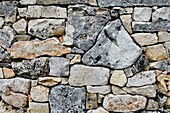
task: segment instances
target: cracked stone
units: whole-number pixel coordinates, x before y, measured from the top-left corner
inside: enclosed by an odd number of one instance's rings
[[[83,63],[87,65],[95,65],[104,66],[115,69],[119,69],[126,68],[132,65],[138,58],[141,55],[142,51],[133,41],[122,25],[119,19],[116,20],[108,23],[107,24],[103,29],[99,35],[96,44],[87,52],[86,52],[82,59]]]

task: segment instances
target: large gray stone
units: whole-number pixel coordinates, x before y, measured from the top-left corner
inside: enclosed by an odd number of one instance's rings
[[[37,4],[41,4],[45,5],[43,4],[48,5],[52,4],[65,5],[76,4],[80,3],[78,4],[82,4],[85,3],[83,4],[88,3],[88,0],[36,0],[37,2]]]
[[[29,78],[38,78],[38,76],[46,76],[49,72],[49,65],[48,67],[49,58],[45,57],[40,57],[42,58],[38,58],[31,60],[22,60],[22,62],[12,62],[12,67],[14,71],[17,75],[22,76]]]
[[[133,22],[132,25],[134,31],[137,32],[148,32],[163,31],[170,31],[170,21],[157,21],[155,22]]]
[[[156,6],[154,5],[159,6],[170,6],[170,1],[166,0],[125,0],[127,1],[123,0],[98,0],[98,2],[99,6],[104,7],[119,6],[124,6],[122,7],[131,6]]]
[[[122,23],[117,18],[117,20],[110,22],[105,26],[99,35],[96,44],[86,53],[85,54],[82,59],[83,63],[89,65],[98,65],[107,67],[115,69],[120,69],[128,67],[132,65],[138,58],[141,55],[142,51],[133,41],[122,25]]]
[[[92,6],[80,5],[76,5],[72,6],[69,6],[68,11],[68,20],[66,24],[66,38],[70,39],[68,40],[70,41],[65,43],[75,43],[73,44],[83,50],[87,51],[88,49],[92,47],[95,42],[98,35],[107,22],[111,19],[111,17],[108,9],[91,7]]]
[[[0,16],[5,16],[5,22],[15,22],[16,21],[17,9],[18,2],[16,1],[2,1],[4,2],[0,2]]]
[[[144,109],[147,102],[147,101],[146,97],[137,95],[134,96],[130,95],[118,95],[108,94],[110,95],[106,95],[103,102],[103,105],[106,110],[116,112],[127,112],[136,111],[142,109]]]
[[[82,65],[75,65],[71,67],[69,80],[69,84],[75,86],[91,85],[106,85],[108,82],[110,76],[109,71],[109,69],[101,67],[93,67]]]
[[[0,57],[0,61],[2,62],[6,62],[10,61],[10,57],[11,58],[9,54],[4,48],[0,46],[0,54],[1,52]]]
[[[54,76],[68,76],[69,74],[69,63],[70,63],[69,59],[64,58],[60,57],[51,57],[49,63],[50,68],[50,72],[49,75]]]
[[[56,86],[53,88],[52,89],[50,93],[49,100],[51,111],[51,113],[75,113],[73,112],[80,113],[84,113],[86,112],[85,107],[86,96],[86,92],[85,88],[81,88],[73,87],[65,85],[58,85],[60,86]]]

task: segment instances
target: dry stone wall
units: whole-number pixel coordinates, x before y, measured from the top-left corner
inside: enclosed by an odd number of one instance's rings
[[[170,0],[1,0],[0,3],[0,98],[0,113],[170,113]]]

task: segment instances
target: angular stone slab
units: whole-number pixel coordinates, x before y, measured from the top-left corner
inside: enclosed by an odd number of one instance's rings
[[[157,21],[155,22],[134,22],[132,23],[133,31],[138,32],[148,32],[163,31],[170,31],[170,21]]]
[[[32,60],[22,60],[22,62],[12,62],[12,67],[14,71],[17,75],[22,76],[29,78],[38,78],[40,76],[46,76],[49,72],[49,67],[48,62],[49,64],[49,58],[45,57],[39,57],[41,58],[37,58]]]
[[[98,3],[100,7],[109,7],[118,6],[122,7],[133,6],[170,6],[170,1],[166,0],[98,0]]]
[[[96,39],[99,33],[105,25],[111,18],[110,13],[108,9],[100,8],[93,7],[84,5],[76,5],[72,6],[69,6],[68,11],[68,20],[66,24],[66,36],[69,40],[70,38],[70,44],[72,38],[74,45],[81,49],[82,50],[86,51],[91,47],[92,47],[95,42]]]
[[[147,102],[147,101],[146,97],[142,96],[137,96],[139,95],[134,96],[128,95],[118,95],[108,94],[110,95],[106,95],[103,102],[103,105],[106,110],[116,112],[127,112],[136,111],[142,109],[144,109]]]
[[[88,3],[88,0],[47,0],[49,1],[45,0],[36,0],[37,2],[37,4],[44,4],[42,5],[46,4],[45,5],[55,4],[62,5],[60,4],[64,5],[77,4],[84,4]]]
[[[101,67],[93,67],[82,65],[75,65],[71,67],[69,80],[69,84],[75,86],[91,85],[106,85],[108,82],[110,76],[109,71],[109,69]]]
[[[46,40],[40,41],[40,40],[24,41],[20,41],[15,43],[11,46],[12,47],[8,49],[8,51],[13,59],[20,58],[32,59],[37,57],[40,56],[46,55],[51,56],[60,56],[64,54],[70,53],[71,52],[71,48],[63,46],[59,40],[58,38],[51,38]]]
[[[52,36],[64,36],[65,24],[65,20],[63,19],[33,19],[35,20],[30,20],[28,23],[28,33],[33,36],[35,36],[41,39],[46,39]]]
[[[85,88],[81,88],[73,87],[66,85],[58,85],[60,86],[56,86],[53,88],[52,89],[49,96],[49,100],[51,111],[51,113],[75,113],[73,112],[80,113],[86,113],[85,105],[86,97],[86,92]]]
[[[18,2],[16,1],[2,1],[4,2],[0,2],[0,16],[5,16],[5,21],[8,22],[15,22],[16,21],[17,9]]]
[[[96,65],[103,66],[115,69],[120,69],[128,67],[132,65],[138,58],[141,55],[142,51],[133,41],[129,35],[126,31],[119,19],[116,20],[111,22],[110,22],[104,27],[102,31],[99,35],[96,44],[87,52],[86,52],[82,59],[83,63],[87,65]]]

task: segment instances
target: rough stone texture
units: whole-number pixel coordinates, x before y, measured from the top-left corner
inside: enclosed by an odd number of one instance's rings
[[[39,77],[38,79],[38,83],[42,85],[46,86],[50,87],[48,86],[53,86],[59,84],[60,83],[62,79],[61,78],[51,77]]]
[[[0,113],[16,113],[16,109],[13,109],[12,106],[9,105],[5,103],[1,100],[0,103]]]
[[[132,22],[132,27],[134,32],[149,32],[164,31],[170,31],[170,21],[158,21],[154,22]]]
[[[15,77],[15,74],[13,70],[8,68],[4,68],[6,67],[2,68],[3,74],[5,78],[10,78]]]
[[[132,19],[132,15],[121,15],[120,18],[122,22],[122,23],[127,31],[128,31],[129,34],[132,34],[133,30],[132,32],[132,25],[131,27]]]
[[[49,89],[49,88],[42,86],[39,85],[39,86],[32,87],[30,93],[32,99],[37,102],[44,102],[48,101]]]
[[[30,1],[26,0],[20,0],[20,4],[25,5],[36,4],[36,0],[28,0]]]
[[[42,17],[49,18],[67,18],[67,9],[65,8],[54,6],[45,6],[36,5],[32,6],[28,6],[27,15],[28,18],[38,18]]]
[[[71,59],[70,64],[74,64],[82,62],[81,61],[81,55],[80,54],[76,54],[72,60]]]
[[[170,41],[170,33],[169,33],[165,31],[160,31],[159,33],[158,31],[158,36],[159,42],[161,42]]]
[[[11,57],[10,56],[8,52],[2,47],[0,45],[0,54],[1,52],[0,57],[0,61],[3,62],[9,62]]]
[[[163,60],[167,58],[167,54],[165,49],[163,45],[161,44],[157,44],[159,45],[147,46],[145,50],[145,54],[148,58],[150,61],[154,61]]]
[[[133,86],[140,86],[147,85],[155,83],[156,79],[156,75],[154,71],[145,71],[138,73],[132,77],[130,78],[128,78],[128,82],[127,82],[126,86],[130,87]]]
[[[2,1],[4,2],[0,2],[0,16],[5,16],[5,22],[15,22],[16,20],[17,8],[18,2],[16,1]]]
[[[10,53],[11,57],[15,59],[16,58],[24,58],[31,59],[35,58],[39,56],[45,55],[52,56],[60,56],[64,54],[70,53],[71,52],[71,48],[63,46],[59,40],[60,39],[55,38],[51,38],[43,41],[38,40],[28,41],[23,41],[15,42],[8,51]]]
[[[97,109],[89,110],[88,109],[87,113],[110,113],[107,111],[102,107],[98,107]]]
[[[17,108],[25,107],[27,105],[28,97],[27,96],[23,94],[10,92],[10,94],[6,95],[4,94],[1,96],[4,101],[10,105],[11,105]]]
[[[112,89],[112,93],[116,95],[119,95],[126,94],[128,93],[121,88],[117,86],[114,86],[113,84]]]
[[[135,33],[137,34],[133,34],[132,36],[137,43],[141,46],[151,45],[157,43],[158,42],[158,38],[155,32],[154,34],[148,33]]]
[[[149,86],[137,87],[133,87],[127,88],[129,87],[123,87],[122,89],[130,94],[138,94],[149,97],[156,97],[156,87],[155,87],[152,85],[147,85]]]
[[[136,72],[139,72],[145,69],[149,64],[148,58],[144,55],[141,55],[141,56],[135,63],[133,67],[134,67]],[[132,73],[136,73],[132,70],[130,70],[130,72],[133,71]],[[132,74],[127,74],[130,75],[134,75]],[[129,75],[128,77],[130,77]],[[125,72],[126,74],[126,71]]]
[[[29,108],[31,113],[51,113],[49,111],[49,107],[48,103],[41,103],[29,102]]]
[[[136,21],[149,21],[151,17],[152,12],[152,8],[146,7],[136,7],[134,8],[133,19]]]
[[[58,85],[60,86],[56,86],[53,88],[52,89],[50,93],[49,99],[51,111],[51,113],[65,113],[63,112],[68,113],[74,112],[81,113],[85,113],[85,102],[86,96],[85,98],[86,93],[85,88],[81,87],[83,88],[72,87],[67,85]]]
[[[142,52],[140,48],[135,44],[129,35],[125,30],[120,21],[120,20],[117,19],[117,20],[110,22],[106,25],[101,32],[98,37],[96,44],[83,56],[82,60],[84,64],[91,65],[100,65],[116,69],[120,69],[128,67],[134,63],[141,54]]]
[[[113,72],[111,76],[110,81],[111,84],[123,87],[126,83],[127,82],[127,78],[123,70],[117,70],[113,71]]]
[[[46,76],[49,72],[49,65],[48,67],[49,58],[45,57],[40,57],[42,58],[38,58],[31,60],[22,60],[22,62],[12,62],[12,67],[14,71],[17,75],[22,76],[29,78],[38,78],[38,76]]]
[[[124,72],[127,77],[132,77],[134,75],[135,71],[136,70],[132,67],[130,67],[125,69],[124,68]],[[144,68],[142,67],[141,67],[142,69]],[[139,65],[140,67],[140,64]]]
[[[49,61],[50,71],[49,75],[54,76],[68,76],[69,74],[69,63],[70,63],[69,59],[58,57],[51,57]]]
[[[0,19],[0,27],[1,29],[4,23],[4,20],[1,16]]]
[[[18,41],[30,41],[31,37],[30,35],[15,35],[15,39]]]
[[[27,23],[25,19],[22,19],[18,21],[13,24],[13,27],[15,31],[19,34],[26,34],[26,31]]]
[[[5,25],[1,31],[0,29],[0,44],[3,48],[7,48],[11,46],[11,44],[14,39],[15,32],[14,31],[11,27],[6,26]]]
[[[3,72],[1,67],[0,69],[0,78],[4,78]]]
[[[65,25],[64,24],[65,20],[63,19],[33,19],[35,20],[30,20],[28,23],[28,32],[29,34],[37,37],[41,39],[46,39],[52,36],[63,36],[64,34]]]
[[[127,112],[136,111],[142,109],[144,109],[146,104],[147,100],[145,97],[136,95],[137,96],[125,95],[116,95],[110,94],[105,96],[103,104],[104,108],[108,110],[108,111],[119,112]]]
[[[168,20],[169,22],[170,18],[170,7],[160,7],[162,8],[158,8],[154,13],[153,11],[152,17],[152,21],[158,21],[159,19],[164,20]]]
[[[109,69],[101,67],[91,67],[83,65],[75,65],[71,67],[69,80],[69,84],[75,86],[91,85],[106,85],[108,82],[110,76],[109,73]]]
[[[158,110],[158,106],[159,108],[158,103],[159,102],[154,101],[153,99],[149,99],[146,107],[146,110]]]
[[[170,61],[170,42],[165,42],[164,45],[165,48],[168,56],[168,64]]]
[[[108,85],[104,85],[106,86],[87,86],[87,91],[90,93],[96,93],[103,94],[107,94],[111,92],[111,87]]]
[[[23,8],[18,8],[18,12],[20,17],[26,17],[27,15],[27,8],[25,7]]]
[[[83,4],[88,3],[87,0],[68,0],[70,1],[66,0],[61,0],[63,1],[59,0],[47,0],[49,1],[41,0],[37,0],[37,4],[43,4],[48,5],[52,4],[56,4],[60,5],[58,4],[62,5],[60,4],[64,5],[75,4],[80,3],[78,4],[82,4],[85,3]]]
[[[89,93],[87,93],[86,100],[86,109],[93,109],[98,107],[97,98],[97,94]]]
[[[68,20],[66,26],[66,37],[73,40],[74,45],[83,50],[86,51],[92,47],[95,42],[96,39],[98,35],[107,22],[111,19],[110,14],[108,9],[104,9],[98,8],[82,5],[76,5],[74,6],[69,6],[68,13]],[[70,39],[70,44],[72,43]],[[68,41],[67,43],[69,43]]]
[[[160,60],[162,61],[152,62],[149,64],[151,69],[156,69],[164,71],[167,71],[168,69],[168,64],[167,60]]]
[[[125,0],[127,1],[121,0],[98,0],[98,3],[100,7],[104,7],[119,6],[125,7],[128,6],[156,6],[154,5],[159,6],[169,6],[170,4],[170,2],[167,0]]]

